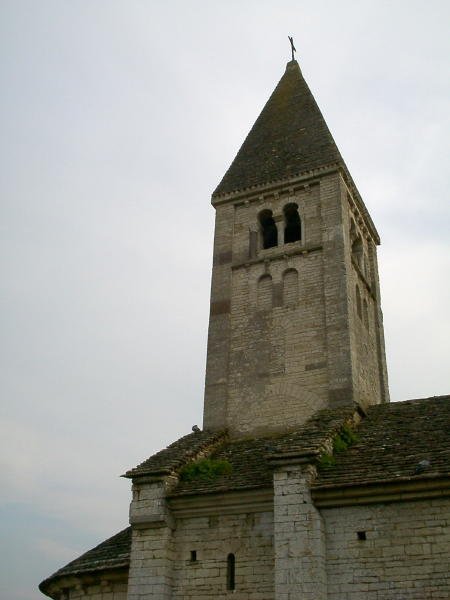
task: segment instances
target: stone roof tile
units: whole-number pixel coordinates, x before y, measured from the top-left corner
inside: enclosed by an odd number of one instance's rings
[[[172,496],[190,495],[252,489],[272,486],[273,461],[282,457],[290,457],[313,456],[318,454],[326,441],[332,437],[355,412],[355,406],[336,409],[325,409],[320,411],[306,422],[304,426],[288,433],[256,438],[242,439],[225,439],[208,457],[214,460],[227,460],[231,465],[231,472],[227,475],[222,475],[209,479],[201,478],[186,481],[181,480],[172,492]]]
[[[320,469],[316,487],[325,486],[359,485],[369,483],[442,477],[450,476],[450,395],[372,406],[357,430],[359,441],[342,453],[335,454],[335,466]]]
[[[450,396],[443,396],[372,406],[357,429],[359,441],[343,452],[335,455],[336,463],[333,467],[320,468],[314,488],[368,484],[380,482],[443,477],[450,477]],[[228,440],[224,432],[200,432],[187,435],[127,473],[130,477],[174,472],[209,448],[211,459],[227,459],[233,465],[230,475],[208,480],[180,481],[171,496],[214,493],[272,486],[273,461],[282,457],[296,459],[302,457],[313,460],[322,452],[324,447],[355,414],[355,408],[350,406],[345,408],[321,410],[302,427],[284,435],[250,439]],[[44,594],[53,580],[62,577],[128,567],[131,542],[131,528],[129,527],[87,552],[58,571],[39,585]]]
[[[222,431],[217,432],[205,431],[198,431],[187,435],[179,439],[164,449],[149,458],[134,468],[125,473],[123,477],[132,478],[146,476],[156,476],[173,473],[178,470],[189,461],[196,458],[204,451],[206,451],[225,438],[226,433]]]
[[[231,474],[223,475],[210,479],[199,478],[199,479],[185,481],[181,479],[171,495],[175,496],[197,494],[214,493],[272,486],[272,470],[266,458],[267,452],[265,438],[237,440],[226,442],[209,456],[212,460],[227,460],[231,465]]]
[[[128,527],[82,555],[57,571],[52,575],[46,579],[38,587],[45,595],[51,583],[60,578],[70,576],[75,576],[112,569],[127,568],[129,565],[131,546],[131,527]]]
[[[242,145],[231,165],[213,194],[213,197],[284,179],[288,179],[303,173],[331,165],[340,164],[344,166],[342,158],[317,104],[301,72],[298,64],[295,60],[288,63],[285,72]]]

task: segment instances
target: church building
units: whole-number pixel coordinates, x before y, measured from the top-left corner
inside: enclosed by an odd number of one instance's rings
[[[377,257],[380,237],[297,63],[292,59],[211,199],[216,214],[203,424],[123,475],[132,481],[130,526],[63,567],[40,584],[40,591],[55,600],[205,600],[232,597],[236,600],[425,600],[450,598],[450,395],[390,403],[387,376]]]

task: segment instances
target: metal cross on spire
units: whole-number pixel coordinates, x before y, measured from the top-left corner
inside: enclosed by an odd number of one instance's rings
[[[294,56],[294,52],[296,52],[296,49],[294,45],[293,38],[294,37],[288,36],[288,38],[290,42],[291,46],[292,60],[293,61],[295,60]]]

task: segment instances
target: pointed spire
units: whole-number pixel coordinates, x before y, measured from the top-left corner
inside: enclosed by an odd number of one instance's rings
[[[308,171],[338,163],[344,163],[318,106],[303,77],[296,59],[287,63],[285,72],[252,128],[231,165],[213,194],[217,196],[276,181],[291,178]]]

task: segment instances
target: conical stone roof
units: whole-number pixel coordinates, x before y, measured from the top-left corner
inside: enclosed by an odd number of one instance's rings
[[[279,180],[288,179],[308,171],[338,163],[345,165],[318,106],[302,74],[297,61],[293,60],[288,63],[285,72],[252,128],[231,165],[213,194],[218,196]]]

